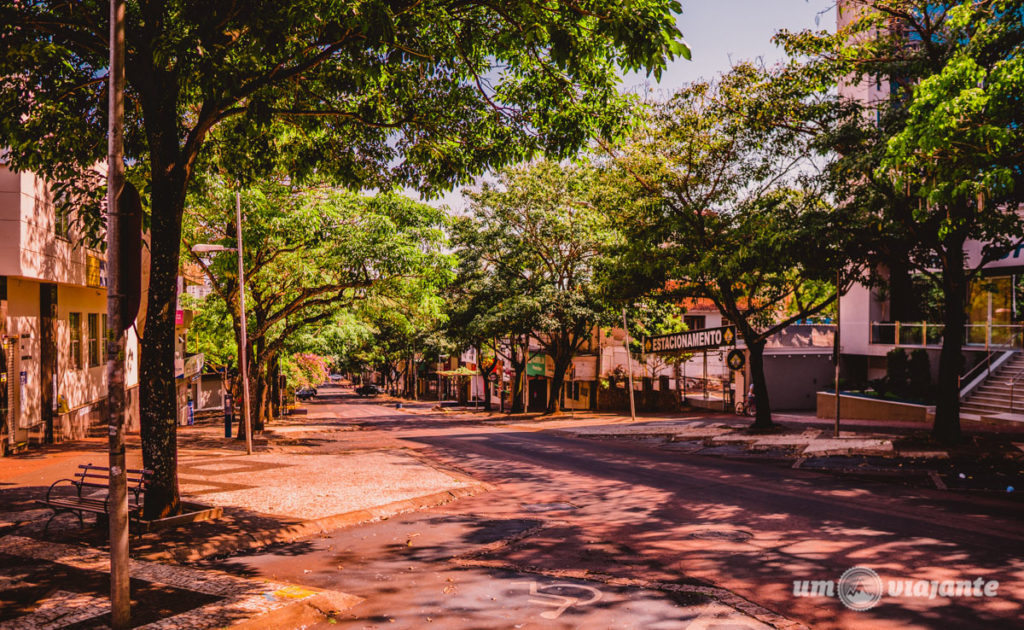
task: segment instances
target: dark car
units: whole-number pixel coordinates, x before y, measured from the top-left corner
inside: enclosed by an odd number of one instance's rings
[[[355,393],[359,396],[364,397],[368,397],[375,396],[381,393],[380,389],[377,385],[371,384],[365,384],[360,386],[355,389]]]

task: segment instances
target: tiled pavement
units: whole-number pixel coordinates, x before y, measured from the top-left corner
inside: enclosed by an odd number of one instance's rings
[[[10,535],[0,538],[0,557],[8,557],[0,569],[0,579],[6,612],[0,614],[0,630],[36,630],[74,626],[97,628],[105,627],[104,615],[109,614],[109,602],[104,588],[109,570],[108,554],[90,548],[56,543],[46,543],[23,537]],[[271,615],[313,608],[326,614],[346,608],[360,601],[359,597],[270,581],[248,579],[211,571],[133,560],[130,567],[133,591],[160,591],[163,596],[177,601],[164,603],[156,620],[137,627],[155,630],[178,628],[219,628],[243,622],[257,623]],[[22,614],[17,615],[17,601],[8,601],[13,593],[39,587],[36,574],[26,566],[45,571],[48,592]],[[103,579],[91,581],[82,577],[98,573]],[[147,597],[149,608],[162,605]],[[174,614],[165,617],[168,605]]]

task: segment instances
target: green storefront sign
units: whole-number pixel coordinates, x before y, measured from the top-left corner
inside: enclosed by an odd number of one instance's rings
[[[542,353],[533,353],[527,363],[526,368],[527,376],[546,376],[547,372],[546,365],[547,356]]]

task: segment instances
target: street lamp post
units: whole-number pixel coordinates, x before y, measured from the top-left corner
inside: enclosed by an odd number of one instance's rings
[[[243,247],[240,202],[240,194],[236,192],[236,228],[238,248],[233,248],[211,244],[198,244],[192,247],[192,251],[196,253],[210,253],[224,251],[237,251],[239,294],[240,328],[240,338],[238,343],[239,355],[240,376],[242,381],[243,417],[247,454],[252,454],[252,429],[250,411],[250,400],[246,345],[247,347],[247,322],[245,306],[245,282],[243,264]]]

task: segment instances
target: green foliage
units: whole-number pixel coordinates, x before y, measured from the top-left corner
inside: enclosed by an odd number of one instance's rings
[[[601,206],[620,234],[613,245],[615,263],[606,271],[614,291],[627,296],[645,294],[671,301],[687,298],[708,298],[734,324],[752,352],[759,354],[767,338],[795,321],[820,312],[836,300],[836,273],[842,289],[848,286],[860,268],[851,262],[848,217],[831,206],[829,191],[819,173],[832,157],[820,151],[815,139],[838,116],[832,96],[816,89],[805,68],[797,64],[769,71],[743,63],[715,83],[695,83],[678,91],[669,101],[650,106],[646,122],[620,146],[606,146],[605,191]],[[751,361],[758,402],[758,424],[770,424],[770,408],[759,359]]]
[[[614,136],[627,123],[626,98],[617,92],[618,67],[659,72],[675,54],[686,54],[672,15],[681,9],[676,0],[638,0],[627,3],[531,0],[509,3],[454,0],[381,0],[256,2],[249,0],[135,0],[127,3],[124,150],[130,177],[143,195],[152,225],[149,303],[140,360],[141,427],[144,462],[156,470],[145,508],[149,517],[178,509],[174,437],[173,367],[161,358],[175,335],[172,302],[179,268],[182,216],[195,173],[218,172],[245,188],[285,171],[296,184],[323,179],[358,190],[408,187],[432,195],[468,180],[471,175],[545,151],[568,156],[596,134]],[[66,189],[60,200],[78,204],[74,215],[97,230],[102,224],[98,179],[92,169],[105,158],[107,121],[105,83],[109,54],[109,3],[105,0],[41,0],[0,4],[0,133],[7,163],[15,170],[32,171]]]
[[[597,279],[597,260],[612,237],[595,205],[595,172],[587,167],[543,161],[502,171],[497,184],[485,183],[478,192],[468,192],[472,214],[456,223],[456,252],[463,261],[462,286],[467,300],[455,310],[468,333],[479,337],[532,334],[555,362],[555,384],[548,408],[554,412],[559,386],[573,355],[587,342],[594,326],[606,315],[606,304]]]
[[[297,187],[283,181],[266,181],[245,191],[243,235],[248,340],[257,375],[268,376],[271,364],[287,354],[315,352],[347,361],[379,343],[385,323],[399,329],[415,306],[436,312],[437,292],[450,278],[451,256],[443,254],[445,217],[442,211],[391,193],[367,198],[325,186]],[[191,246],[205,242],[236,246],[233,192],[216,178],[209,178],[202,194],[194,194],[184,227],[184,251],[203,271],[215,291],[204,302],[198,321],[211,330],[200,333],[211,342],[217,332],[221,347],[211,348],[216,356],[226,355],[239,331],[237,260],[234,252],[209,255],[192,253]],[[234,325],[233,333],[226,334],[225,320]],[[377,359],[363,355],[360,360],[373,363]]]
[[[915,395],[920,397],[924,397],[928,396],[931,386],[931,369],[930,358],[927,350],[921,348],[911,351],[908,369],[909,384],[910,392]]]
[[[295,388],[316,388],[325,382],[329,374],[328,359],[312,353],[297,353],[285,358],[282,362],[282,372],[286,377],[289,386]]]
[[[238,353],[237,336],[232,326],[232,316],[224,301],[210,296],[202,300],[197,300],[187,293],[180,297],[183,308],[193,310],[194,316],[188,334],[189,352],[202,353],[206,364],[215,368],[237,366]]]
[[[358,187],[408,185],[430,192],[446,188],[487,167],[519,160],[539,150],[568,154],[595,133],[612,135],[624,121],[616,67],[659,73],[673,56],[690,54],[673,22],[681,7],[675,0],[645,0],[627,5],[606,2],[558,3],[544,0],[507,3],[433,1],[409,2],[297,0],[289,3],[138,0],[127,5],[126,156],[144,178],[164,175],[147,169],[152,157],[186,170],[212,158],[238,181],[252,182],[272,174],[281,163],[297,177],[324,176]],[[108,3],[97,0],[70,3],[51,1],[7,4],[0,12],[0,36],[5,52],[0,64],[0,131],[15,168],[39,172],[55,183],[77,181],[84,191],[103,184],[88,171],[105,154]]]
[[[855,5],[850,25],[837,34],[784,33],[779,38],[793,54],[809,55],[823,87],[839,85],[848,97],[843,107],[850,115],[820,142],[842,156],[829,168],[837,199],[859,216],[861,252],[873,262],[895,268],[908,266],[933,279],[942,292],[944,347],[940,358],[935,437],[948,443],[960,438],[957,381],[965,319],[963,309],[970,280],[988,262],[1002,257],[1024,232],[1024,218],[1019,213],[1024,181],[1020,165],[1024,136],[1020,95],[1024,86],[1024,24],[1020,0],[964,0],[941,2],[930,0],[885,0]],[[967,257],[969,241],[981,242],[980,253]],[[863,96],[872,86],[879,92],[870,99]]]
[[[895,348],[886,353],[886,379],[890,389],[898,393],[906,391],[908,376],[908,356],[905,350],[901,348]]]

